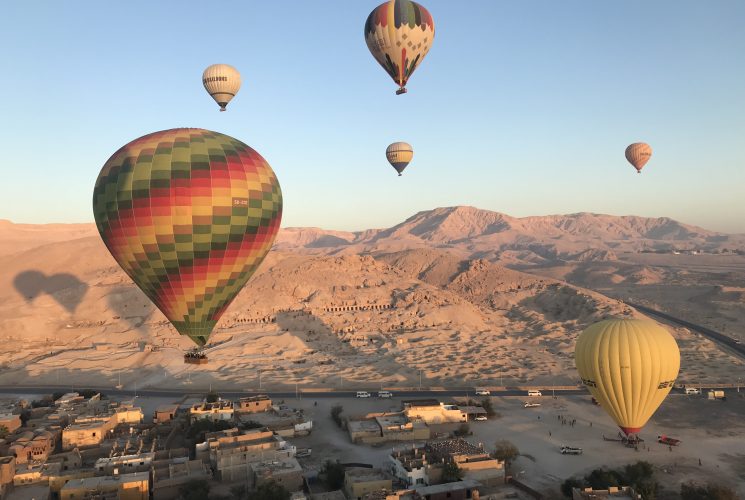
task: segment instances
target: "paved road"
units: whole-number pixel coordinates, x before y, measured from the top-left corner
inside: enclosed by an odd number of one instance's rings
[[[132,390],[126,389],[120,390],[110,387],[95,387],[81,386],[80,389],[92,389],[113,396],[168,397],[182,397],[186,395],[203,396],[205,391],[195,390],[168,390],[158,389]],[[398,398],[434,398],[470,396],[478,399],[473,390],[459,390],[446,390],[434,391],[430,390],[414,391],[395,391],[394,396]],[[0,394],[50,394],[54,392],[62,392],[71,390],[70,386],[61,387],[12,386],[0,387]],[[236,398],[259,394],[266,394],[275,398],[293,398],[297,396],[296,392],[252,391],[235,392],[229,391],[219,391],[220,395],[226,398]],[[301,396],[308,398],[356,398],[356,391],[339,391],[301,392]],[[523,396],[527,398],[527,391],[509,389],[501,391],[493,391],[491,397],[516,396]],[[589,394],[583,389],[575,389],[571,390],[555,390],[556,396],[572,396]],[[550,390],[543,390],[544,397],[553,395]],[[374,398],[378,390],[367,389]]]
[[[674,317],[666,313],[644,306],[630,302],[623,302],[628,305],[646,314],[658,317],[667,321],[687,328],[700,333],[717,342],[733,350],[743,357],[745,357],[745,345],[737,342],[737,340],[706,327],[692,323],[682,319]]]

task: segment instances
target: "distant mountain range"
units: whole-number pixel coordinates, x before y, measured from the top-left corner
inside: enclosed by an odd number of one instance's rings
[[[501,213],[465,206],[455,206],[420,212],[392,228],[351,232],[331,231],[315,228],[287,228],[282,230],[275,245],[278,249],[330,254],[339,253],[386,253],[408,249],[433,247],[451,250],[465,257],[485,259],[506,264],[532,264],[561,261],[574,261],[578,262],[615,260],[618,254],[624,252],[661,252],[677,250],[697,250],[716,253],[745,250],[745,236],[720,233],[689,225],[667,218],[649,218],[634,216],[616,216],[587,213],[516,218]]]

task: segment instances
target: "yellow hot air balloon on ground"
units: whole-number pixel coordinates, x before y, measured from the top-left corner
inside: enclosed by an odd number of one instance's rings
[[[575,364],[583,383],[604,409],[627,435],[637,434],[657,409],[670,391],[679,372],[680,354],[676,341],[668,331],[651,320],[615,319],[595,323],[582,332],[577,340],[575,351]]]
[[[633,143],[626,148],[625,153],[626,158],[638,172],[636,173],[641,173],[642,169],[650,159],[652,154],[652,148],[648,144],[641,142],[637,143]]]
[[[208,67],[204,70],[202,79],[204,87],[210,95],[218,104],[221,112],[226,110],[227,105],[237,93],[241,86],[241,77],[237,69],[232,66],[225,64],[215,64]]]

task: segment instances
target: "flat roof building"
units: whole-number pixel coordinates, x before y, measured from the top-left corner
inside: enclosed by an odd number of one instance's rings
[[[353,468],[345,470],[344,489],[347,496],[350,500],[361,500],[366,494],[383,490],[391,491],[392,487],[392,478],[379,469],[367,468]]]
[[[116,476],[102,476],[71,480],[60,489],[60,500],[77,500],[97,494],[102,495],[111,494],[115,494],[114,498],[118,500],[149,500],[149,472],[138,472],[140,473],[124,474]]]

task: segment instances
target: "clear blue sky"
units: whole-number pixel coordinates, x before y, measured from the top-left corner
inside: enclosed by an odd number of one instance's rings
[[[394,84],[368,53],[362,33],[366,17],[380,0],[191,2],[185,1],[68,2],[24,0],[1,5],[0,146],[0,218],[33,223],[92,221],[91,192],[101,166],[119,146],[149,132],[182,126],[201,127],[229,134],[258,149],[278,174],[286,201],[283,225],[351,229],[391,226],[418,211],[464,203],[517,216],[585,211],[670,217],[716,230],[745,233],[745,3],[741,0],[575,1],[422,0],[436,20],[436,37],[432,50],[409,82],[409,94],[396,97]],[[243,89],[222,114],[201,86],[201,72],[207,65],[222,62],[234,65],[243,73]],[[400,179],[385,160],[385,146],[399,139],[413,144],[415,159]],[[641,140],[651,143],[656,153],[640,176],[623,159],[626,144]]]

